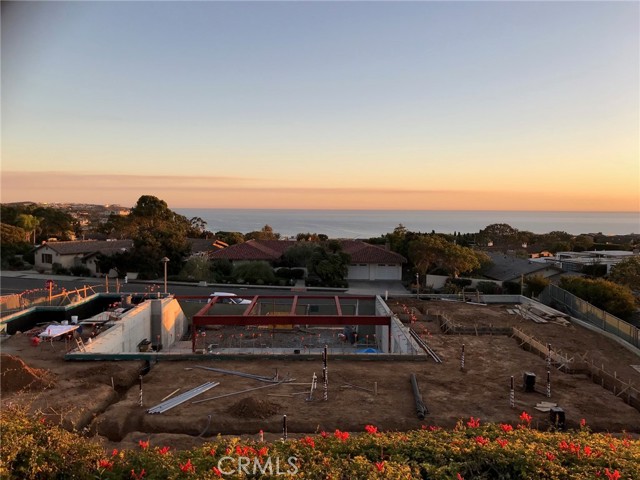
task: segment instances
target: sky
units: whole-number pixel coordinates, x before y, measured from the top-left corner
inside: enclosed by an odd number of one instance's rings
[[[459,210],[640,211],[640,2],[184,2],[1,2],[1,68],[2,120],[1,201],[73,202],[133,206],[140,195],[153,195],[166,201],[170,208],[243,208]]]

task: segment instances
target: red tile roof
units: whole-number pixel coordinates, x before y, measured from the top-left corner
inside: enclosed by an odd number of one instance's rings
[[[211,253],[209,258],[214,259],[223,258],[234,261],[249,260],[256,260],[275,261],[279,259],[287,249],[298,243],[292,240],[249,240],[249,241],[231,246]],[[405,263],[406,259],[402,256],[396,253],[379,246],[369,244],[358,240],[341,240],[343,251],[351,256],[351,263],[383,263],[392,264]]]

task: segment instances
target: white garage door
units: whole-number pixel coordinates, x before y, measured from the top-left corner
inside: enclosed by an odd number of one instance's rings
[[[369,280],[369,264],[350,264],[348,272],[348,279],[357,280]]]
[[[376,268],[376,280],[401,280],[401,270],[398,265],[386,264],[378,264]]]

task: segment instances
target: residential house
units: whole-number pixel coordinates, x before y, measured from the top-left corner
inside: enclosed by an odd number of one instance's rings
[[[483,272],[484,276],[489,279],[505,282],[520,282],[522,278],[537,275],[550,279],[562,273],[561,269],[555,265],[521,258],[508,254],[497,252],[487,252],[492,262]]]
[[[545,259],[549,264],[553,264],[564,271],[581,272],[585,266],[605,265],[607,275],[610,271],[611,267],[624,260],[638,254],[637,252],[612,250],[608,251],[593,251],[571,252],[557,252],[555,256]]]
[[[357,240],[340,240],[343,252],[350,255],[351,260],[348,270],[347,280],[402,280],[402,265],[407,260],[402,256],[385,248]],[[279,260],[287,249],[296,244],[296,240],[250,240],[243,243],[233,245],[210,254],[210,259],[228,259],[234,264],[252,261],[266,261],[273,264]]]
[[[131,249],[133,246],[133,240],[112,240],[102,241],[89,240],[85,241],[76,241],[46,242],[36,248],[35,253],[35,270],[49,272],[53,269],[53,264],[58,264],[62,267],[69,269],[78,266],[84,266],[89,269],[92,275],[98,276],[97,259],[97,254],[111,255]]]

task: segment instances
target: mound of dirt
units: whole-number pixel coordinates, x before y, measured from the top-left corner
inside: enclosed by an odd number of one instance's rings
[[[52,384],[49,371],[32,368],[26,365],[23,360],[18,357],[6,354],[0,354],[0,387],[3,392],[15,392],[23,390],[42,390]]]
[[[261,400],[254,397],[249,397],[235,403],[229,407],[228,412],[235,417],[254,418],[264,419],[278,413],[281,407],[279,404],[273,403],[265,400]]]

